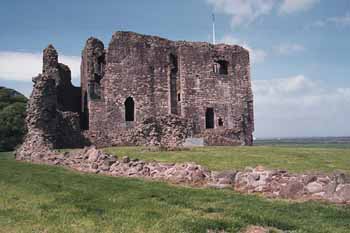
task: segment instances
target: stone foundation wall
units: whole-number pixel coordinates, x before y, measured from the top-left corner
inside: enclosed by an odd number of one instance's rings
[[[62,166],[68,167],[82,172],[95,173],[112,176],[135,177],[156,180],[163,180],[178,184],[184,184],[195,186],[217,188],[229,188],[244,193],[259,193],[267,197],[274,198],[282,198],[305,201],[308,200],[319,200],[342,204],[350,204],[350,176],[340,173],[331,175],[319,174],[292,174],[282,170],[269,170],[259,166],[255,168],[247,168],[242,171],[211,171],[199,165],[192,163],[184,163],[180,164],[170,163],[148,162],[126,157],[120,158],[109,155],[93,147],[61,154],[48,149],[41,157],[34,156],[30,157],[16,156],[18,160]]]
[[[164,116],[147,118],[131,128],[109,133],[106,131],[101,130],[95,131],[90,130],[85,132],[92,144],[98,147],[115,146],[119,146],[126,145],[130,146],[134,145],[139,146],[156,146],[170,148],[181,147],[187,138],[193,134],[191,122],[186,119],[173,115],[166,115]]]
[[[216,129],[212,130],[205,130],[201,133],[196,135],[196,137],[199,137],[204,139],[205,145],[229,146],[235,145],[234,146],[244,145],[244,141],[246,135],[241,132],[243,131],[237,131],[233,129]]]

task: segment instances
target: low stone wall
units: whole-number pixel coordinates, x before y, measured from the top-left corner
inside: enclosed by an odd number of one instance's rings
[[[313,200],[324,200],[335,203],[345,203],[350,204],[350,176],[340,173],[331,175],[317,174],[291,174],[283,170],[266,170],[262,167],[257,167],[255,168],[247,168],[243,171],[237,173],[234,186],[235,190],[247,193],[262,193],[267,197],[292,199]]]
[[[133,127],[127,128],[122,128],[117,132],[109,132],[106,128],[105,132],[89,130],[85,132],[86,137],[88,137],[91,143],[100,148],[110,146],[129,146],[133,145],[142,146],[155,146],[165,148],[173,148],[182,147],[186,139],[192,135],[192,123],[187,120],[176,115],[167,115],[163,116],[146,118],[142,121]]]
[[[135,177],[156,180],[163,180],[178,184],[185,184],[193,186],[220,188],[230,188],[243,193],[259,193],[267,197],[306,200],[322,200],[334,203],[345,204],[350,204],[350,176],[343,174],[326,175],[322,174],[317,175],[307,174],[291,174],[282,170],[267,170],[262,167],[248,168],[242,171],[226,171],[222,172],[210,171],[204,167],[193,163],[185,163],[181,164],[171,163],[147,162],[136,159],[131,159],[127,157],[119,158],[115,156],[109,155],[93,147],[81,149],[70,152],[62,153],[51,151],[41,152],[39,156],[24,157],[19,154],[16,158],[20,160],[53,165],[57,165],[71,168],[82,172],[102,174],[112,176]]]
[[[244,140],[244,135],[239,131],[232,129],[209,129],[205,130],[201,133],[194,136],[204,138],[205,144],[211,146],[230,146],[234,145],[236,146],[241,145],[245,145]]]

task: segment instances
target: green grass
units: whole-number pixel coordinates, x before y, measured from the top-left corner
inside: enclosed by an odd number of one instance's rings
[[[313,202],[301,203],[291,203],[286,201],[270,200],[255,196],[242,195],[229,190],[196,189],[172,186],[166,183],[145,181],[137,179],[118,178],[87,174],[82,174],[57,167],[17,162],[10,153],[0,153],[0,233],[43,232],[74,232],[118,232],[137,233],[148,232],[153,233],[164,232],[168,233],[177,232],[201,232],[205,233],[207,229],[223,229],[228,232],[236,232],[249,225],[269,226],[292,232],[343,233],[348,233],[350,228],[350,207],[338,206]],[[133,151],[136,149],[127,149]]]
[[[219,170],[242,169],[248,166],[254,167],[258,165],[262,165],[269,168],[286,169],[291,172],[304,172],[317,171],[329,173],[336,171],[342,171],[350,174],[350,149],[328,148],[283,147],[269,146],[258,146],[254,147],[210,147],[194,148],[190,150],[178,151],[152,151],[139,147],[121,147],[105,148],[106,152],[119,156],[127,155],[133,158],[137,158],[148,161],[153,160],[165,162],[182,162],[191,161],[205,166],[212,170]]]

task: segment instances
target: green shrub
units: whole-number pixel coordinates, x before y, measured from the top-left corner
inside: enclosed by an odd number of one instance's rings
[[[8,151],[13,150],[16,146],[22,142],[23,137],[26,133],[24,121],[25,117],[26,105],[27,100],[25,96],[11,89],[0,87],[0,151]]]

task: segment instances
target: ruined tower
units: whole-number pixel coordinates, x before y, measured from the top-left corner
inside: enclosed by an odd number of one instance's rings
[[[58,62],[58,54],[55,48],[50,44],[43,52],[43,66],[42,73],[33,78],[33,90],[29,99],[27,107],[26,125],[28,132],[21,147],[16,152],[16,158],[22,160],[38,160],[52,149],[59,148],[67,148],[80,147],[88,143],[82,135],[80,124],[80,98],[81,88],[72,86],[71,79],[71,73],[68,66]]]

